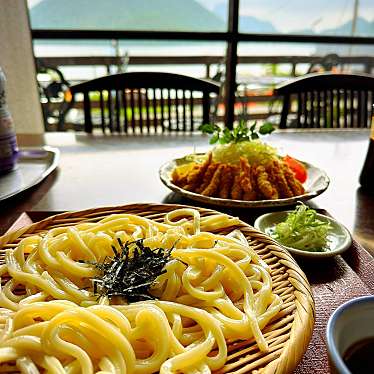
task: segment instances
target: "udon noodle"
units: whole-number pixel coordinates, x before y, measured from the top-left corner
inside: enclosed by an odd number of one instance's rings
[[[226,339],[255,339],[260,350],[267,351],[267,344],[261,331],[280,310],[282,299],[272,292],[272,283],[268,268],[239,230],[229,230],[238,223],[237,219],[219,214],[203,218],[195,209],[180,209],[168,213],[162,223],[131,214],[118,214],[109,216],[95,223],[89,222],[67,227],[54,228],[45,233],[25,237],[15,249],[6,249],[5,264],[0,267],[0,273],[3,279],[0,295],[0,370],[6,371],[10,368],[26,373],[46,372],[51,373],[209,373],[222,367],[227,359]],[[165,267],[166,272],[157,278],[150,291],[155,300],[130,303],[97,296],[93,291],[92,278],[99,272],[93,264],[113,255],[112,247],[139,239],[150,248],[172,248],[171,258]],[[225,236],[215,232],[229,232]]]

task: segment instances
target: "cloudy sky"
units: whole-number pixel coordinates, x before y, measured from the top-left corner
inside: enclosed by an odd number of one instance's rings
[[[322,29],[333,28],[339,26],[352,18],[354,4],[355,0],[257,0],[240,0],[240,14],[243,15],[253,16],[260,19],[269,21],[278,29],[284,32],[312,28],[318,31]],[[374,0],[359,0],[359,16],[370,21],[374,21]],[[227,6],[229,0],[197,0],[203,5],[210,9],[220,4]]]

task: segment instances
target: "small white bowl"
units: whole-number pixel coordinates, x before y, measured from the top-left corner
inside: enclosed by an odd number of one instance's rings
[[[331,369],[335,372],[341,374],[352,374],[344,362],[343,356],[349,347],[361,340],[374,337],[374,296],[364,296],[353,299],[338,307],[330,317],[328,322],[326,331],[327,345],[329,356]]]
[[[293,255],[306,258],[312,258],[314,259],[331,257],[342,253],[350,247],[352,243],[352,239],[350,234],[346,227],[330,217],[317,213],[317,217],[322,221],[330,223],[331,230],[328,236],[329,242],[326,251],[316,252],[306,251],[286,246],[280,243],[278,243],[285,248]],[[259,230],[270,236],[270,231],[277,224],[286,220],[288,214],[293,211],[283,211],[270,213],[259,216],[254,223],[254,227]]]

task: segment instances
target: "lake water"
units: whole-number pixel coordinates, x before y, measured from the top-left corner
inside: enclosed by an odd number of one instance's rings
[[[226,44],[222,42],[171,41],[146,41],[122,40],[117,44],[110,40],[79,40],[75,41],[69,40],[34,40],[34,50],[36,57],[57,56],[114,56],[118,54],[122,56],[176,56],[222,56],[223,62],[226,51]],[[337,53],[341,55],[349,55],[354,54],[369,55],[374,51],[374,47],[362,46],[343,46],[290,43],[256,43],[244,42],[238,44],[238,56],[280,56],[284,55],[293,56],[302,56],[325,55],[331,53]],[[205,65],[159,65],[151,66],[129,65],[125,71],[163,71],[179,73],[199,77],[205,77]],[[83,66],[76,67],[65,67],[61,69],[68,80],[75,80],[90,79],[107,74],[106,68],[102,66],[93,67]],[[251,77],[259,77],[271,74],[269,64],[252,65],[239,65],[237,70],[238,76],[244,80]],[[287,74],[290,70],[290,66],[278,66],[278,74]],[[309,65],[299,66],[300,73],[306,72]],[[211,74],[214,75],[218,67],[212,66]]]
[[[122,56],[126,55],[133,56],[224,56],[226,52],[226,48],[225,43],[219,42],[141,41],[120,41],[118,46],[114,45],[112,41],[77,41],[73,42],[69,40],[55,41],[40,41],[36,40],[34,44],[35,57],[58,56],[115,56],[117,52]],[[313,55],[316,51],[316,47],[312,45],[302,45],[274,43],[240,43],[238,49],[239,55],[252,56],[259,55],[295,55],[308,56]],[[188,65],[130,66],[126,71],[139,71],[143,70],[154,71],[169,71],[202,77],[206,74],[204,65]],[[106,74],[106,69],[103,67],[89,67],[64,67],[63,71],[67,79],[89,79]],[[256,75],[265,73],[263,65],[248,65],[244,68],[239,67],[238,71],[243,70],[243,73],[254,74]],[[216,67],[212,67],[212,72],[214,75]]]

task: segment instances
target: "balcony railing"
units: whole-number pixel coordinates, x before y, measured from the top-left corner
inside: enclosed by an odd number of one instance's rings
[[[224,64],[224,57],[220,56],[130,56],[128,62],[130,66],[137,65],[205,65],[205,78],[212,78],[211,73],[211,65]],[[76,56],[65,57],[38,57],[37,62],[42,65],[59,68],[66,66],[106,66],[108,73],[111,67],[121,66],[123,63],[123,57],[109,56],[86,56],[82,57]],[[238,64],[290,64],[292,67],[291,72],[291,76],[296,76],[296,69],[298,64],[305,64],[316,65],[324,63],[326,56],[299,56],[291,55],[273,56],[266,55],[262,56],[242,56],[238,57]],[[374,56],[336,56],[336,64],[340,66],[351,65],[361,65],[363,73],[371,73],[374,66]]]
[[[273,90],[276,80],[268,79],[273,77],[262,77],[241,79],[239,75],[237,82],[237,87],[235,111],[236,116],[248,120],[261,120],[267,118],[270,114],[279,115],[280,107],[278,98],[273,95]],[[137,66],[163,66],[199,65],[205,67],[205,78],[214,79],[213,72],[217,70],[211,68],[224,64],[224,57],[220,56],[131,56],[127,58],[125,68],[130,69]],[[110,56],[97,56],[93,57],[71,56],[69,57],[37,57],[38,66],[52,67],[59,70],[65,67],[79,66],[94,67],[100,66],[105,67],[107,74],[124,68],[124,61],[122,57]],[[238,64],[247,65],[250,71],[250,65],[259,64],[275,65],[282,64],[289,65],[290,76],[278,77],[277,81],[284,80],[297,76],[298,72],[298,65],[308,65],[307,70],[311,70],[315,67],[324,65],[326,61],[326,56],[301,56],[290,55],[286,56],[239,56]],[[334,56],[333,65],[342,71],[352,64],[362,72],[371,73],[374,66],[374,56]],[[79,128],[78,124],[71,121],[71,117],[67,117],[66,121],[60,118],[54,123],[50,123],[45,126],[47,130]],[[57,101],[48,104],[50,110],[58,109],[61,104]],[[85,80],[85,76],[68,82],[72,84]],[[217,120],[223,120],[222,111],[220,111]],[[79,102],[75,104],[75,109],[82,109]],[[254,82],[258,88],[252,88]]]

